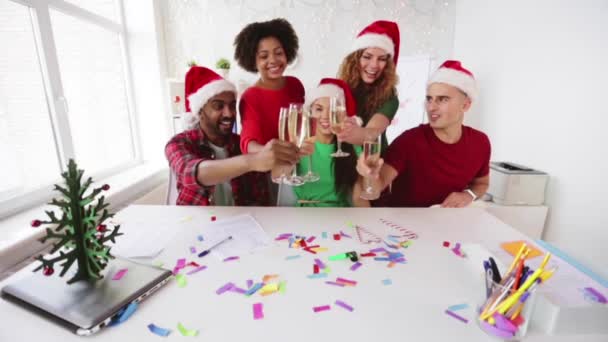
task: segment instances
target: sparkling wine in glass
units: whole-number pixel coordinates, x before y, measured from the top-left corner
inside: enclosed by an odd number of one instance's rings
[[[280,109],[278,129],[278,136],[279,140],[283,141],[287,141],[288,137],[287,123],[288,121],[289,108],[285,107],[281,107]],[[273,178],[272,181],[277,184],[284,183],[286,178],[285,169],[281,169],[281,174],[278,178]]]
[[[291,103],[289,107],[287,124],[288,128],[289,141],[296,145],[300,149],[306,137],[306,126],[308,123],[308,119],[304,113],[302,104]],[[294,167],[292,175],[285,180],[286,183],[293,186],[299,186],[304,184],[305,180],[301,177],[297,175],[297,167]]]
[[[374,140],[368,140],[364,141],[363,148],[363,156],[365,164],[369,167],[372,168],[376,167],[379,163],[381,146],[380,141],[380,136]],[[373,200],[379,198],[379,190],[373,188],[372,181],[369,177],[365,177],[364,182],[364,187],[360,197],[366,200]]]
[[[332,134],[333,133],[337,135],[341,133],[344,127],[344,121],[346,118],[346,108],[344,102],[344,100],[338,97],[330,97],[330,122]],[[331,156],[336,157],[346,157],[350,155],[350,154],[341,150],[341,142],[336,135],[337,143],[337,151],[331,154]]]

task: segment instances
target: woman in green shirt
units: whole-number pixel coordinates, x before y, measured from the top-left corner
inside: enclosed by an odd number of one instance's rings
[[[316,207],[334,207],[369,206],[368,202],[359,199],[360,187],[354,188],[358,175],[356,169],[357,156],[361,153],[360,147],[354,148],[351,144],[342,142],[341,149],[351,154],[347,157],[334,158],[330,155],[336,151],[336,139],[330,128],[329,109],[330,97],[337,97],[342,99],[346,105],[347,116],[354,116],[356,111],[355,101],[347,84],[341,80],[330,78],[323,78],[318,87],[308,92],[305,107],[311,111],[312,116],[316,118],[315,147],[311,157],[314,170],[321,178],[317,181],[293,188],[298,199],[297,206]],[[308,170],[308,163],[300,163],[298,173],[305,174]]]
[[[357,126],[353,119],[339,136],[342,141],[361,146],[366,138],[376,138],[382,134],[382,152],[388,146],[385,132],[396,113],[399,106],[396,87],[398,80],[396,69],[398,59],[400,38],[397,23],[388,21],[376,21],[362,30],[357,37],[349,55],[345,57],[340,67],[338,77],[346,82],[350,87],[354,95],[357,106],[357,117],[361,118],[362,126]]]

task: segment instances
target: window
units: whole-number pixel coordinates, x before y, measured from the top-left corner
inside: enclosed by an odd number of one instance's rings
[[[126,42],[125,26],[120,17],[120,0],[0,0],[0,39],[3,49],[0,59],[0,159],[4,164],[0,169],[0,216],[41,203],[51,197],[51,185],[60,180],[59,176],[70,158],[74,158],[87,174],[96,178],[112,175],[140,162],[139,154],[136,148],[136,139],[129,87],[130,82],[125,50]]]
[[[0,199],[6,199],[29,191],[54,181],[59,175],[59,166],[45,91],[29,8],[7,1],[0,1],[0,40],[4,47],[0,57],[0,159],[3,165],[0,169]]]

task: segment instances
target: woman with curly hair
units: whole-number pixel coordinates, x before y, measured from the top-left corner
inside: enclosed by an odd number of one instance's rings
[[[384,151],[388,145],[385,133],[386,129],[395,115],[399,105],[396,87],[398,80],[396,73],[400,42],[399,29],[395,22],[385,21],[376,21],[362,30],[357,37],[350,54],[346,56],[340,67],[338,77],[346,82],[353,92],[357,105],[357,115],[362,121],[362,126],[360,127],[350,120],[338,138],[343,141],[353,144],[360,145],[366,140],[373,140],[382,134],[382,150]]]
[[[255,153],[261,150],[266,143],[278,137],[278,120],[280,107],[288,107],[290,103],[304,103],[304,88],[301,82],[295,77],[283,75],[286,68],[296,57],[299,46],[298,38],[291,24],[284,19],[274,19],[269,21],[252,23],[246,26],[236,37],[234,41],[235,50],[234,57],[238,64],[244,69],[250,72],[259,73],[259,78],[253,86],[249,88],[242,94],[239,105],[242,126],[241,139],[241,150],[245,153]]]

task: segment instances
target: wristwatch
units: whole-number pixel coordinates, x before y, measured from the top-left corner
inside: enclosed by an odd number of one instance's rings
[[[470,189],[465,189],[464,192],[468,193],[473,199],[474,202],[477,198],[477,195]]]

